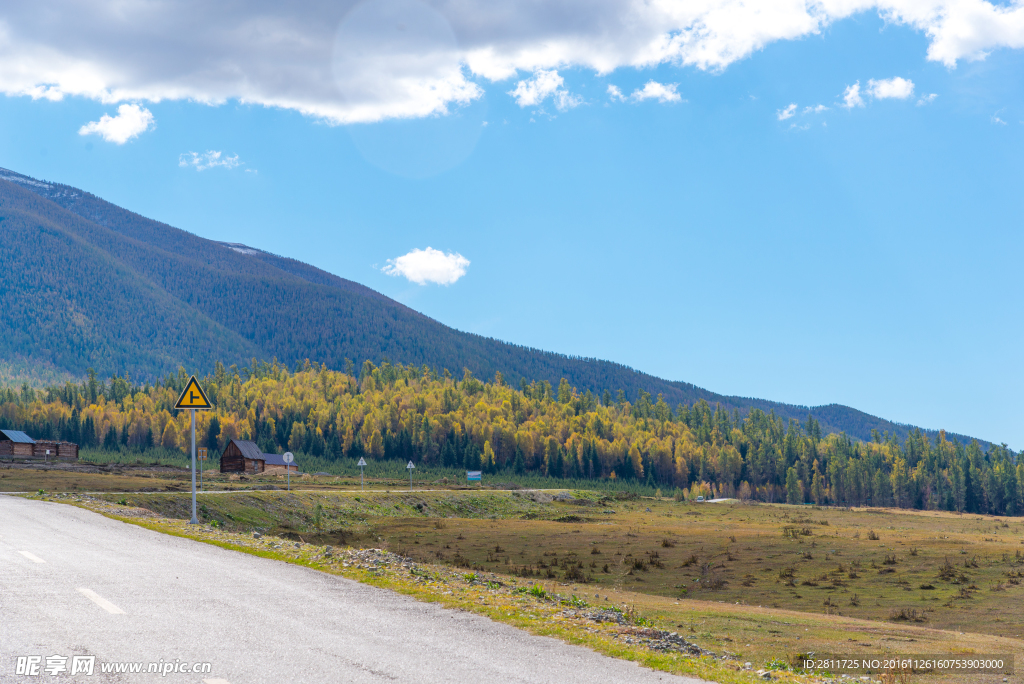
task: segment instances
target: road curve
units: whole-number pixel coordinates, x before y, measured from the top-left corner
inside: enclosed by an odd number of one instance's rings
[[[356,683],[476,684],[485,683],[628,683],[698,684],[701,680],[655,672],[549,638],[538,637],[473,614],[448,609],[310,569],[158,533],[66,505],[0,495],[0,682],[205,682],[209,684]],[[17,676],[18,656],[51,656],[95,655],[94,675]],[[211,663],[208,673],[102,674],[102,662]]]

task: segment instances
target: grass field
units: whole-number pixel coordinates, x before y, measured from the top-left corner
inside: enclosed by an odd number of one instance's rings
[[[431,519],[409,518],[376,525],[376,532],[404,554],[424,560],[439,560],[525,576],[555,578],[673,597],[712,600],[876,620],[902,621],[942,628],[1020,638],[1024,631],[1024,562],[1020,521],[934,513],[822,510],[785,506],[712,504],[700,506],[644,501],[614,505],[615,515],[586,509],[567,511],[553,520],[456,520],[439,530]]]
[[[0,491],[35,491],[39,489],[62,491],[76,488],[80,491],[132,491],[142,488],[178,491],[183,483],[190,483],[188,460],[177,450],[153,449],[144,454],[83,450],[81,461],[48,465],[0,462]],[[466,482],[464,469],[422,467],[414,471],[413,487],[458,489],[561,488],[587,489],[609,493],[627,492],[641,496],[654,496],[660,491],[655,487],[630,481],[560,479],[506,472],[486,476],[483,484]],[[315,468],[291,478],[296,485],[304,488],[352,490],[360,487],[359,469],[351,458],[330,462],[328,470],[322,472]],[[206,461],[204,482],[207,490],[241,489],[271,485],[284,487],[287,479],[282,475],[221,475],[217,460]],[[365,470],[366,489],[395,489],[409,487],[409,477],[405,465],[395,461],[371,461]],[[157,482],[142,483],[137,480],[104,480],[90,476],[110,473],[129,478],[155,478]],[[72,471],[78,476],[65,476]]]
[[[310,543],[385,548],[421,562],[499,575],[612,604],[633,606],[662,627],[675,629],[702,647],[762,664],[804,653],[992,653],[1024,655],[1024,520],[937,512],[731,503],[693,504],[607,492],[568,491],[552,501],[553,491],[340,491],[308,480],[297,483],[302,491],[242,491],[199,494],[200,518],[219,530],[249,533],[255,529],[272,536]],[[97,497],[117,506],[144,508],[171,519],[188,519],[191,499],[180,490],[123,494],[111,492]],[[927,681],[1004,681],[1001,675],[972,675],[967,678],[928,676]],[[124,477],[124,485],[160,478]]]
[[[0,472],[0,492],[30,492],[40,490],[59,492],[89,491],[94,492],[123,492],[156,489],[163,491],[182,491],[187,485],[190,489],[190,481],[178,471],[163,473],[148,472],[144,473],[122,473],[115,470],[104,472],[97,468],[95,472],[68,471],[56,468],[51,469],[35,468],[31,469],[11,468],[2,468]]]
[[[619,500],[589,492],[575,492],[574,501],[548,501],[551,497],[517,492],[327,492],[254,492],[200,495],[204,519],[215,520],[231,529],[260,529],[277,534],[337,542],[378,544],[383,538],[391,549],[414,558],[527,577],[566,581],[683,599],[701,599],[886,621],[897,621],[1018,638],[1024,633],[1024,617],[1018,609],[1024,598],[1024,523],[1018,519],[873,509],[853,510],[733,503],[689,504],[648,499]],[[188,516],[188,497],[155,493],[130,496],[127,502],[173,517]]]

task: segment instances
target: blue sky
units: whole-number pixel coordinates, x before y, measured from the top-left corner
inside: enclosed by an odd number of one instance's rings
[[[372,0],[340,13],[328,30],[330,68],[301,53],[275,64],[255,63],[242,48],[168,44],[127,76],[109,65],[138,49],[123,35],[86,26],[80,54],[66,48],[75,69],[35,49],[46,43],[31,22],[9,9],[15,54],[27,56],[23,68],[0,71],[0,167],[82,188],[127,208],[212,239],[243,243],[298,259],[372,287],[456,328],[548,350],[619,361],[650,373],[727,393],[811,405],[838,402],[898,421],[966,433],[1024,448],[1021,275],[1024,162],[1023,7],[972,2],[894,2],[817,19],[811,30],[779,9],[773,21],[711,14],[652,22],[651,35],[610,40],[604,33],[534,15],[509,35],[472,34],[473,18],[407,0]],[[391,65],[378,74],[339,47],[347,39],[425,55],[412,76]],[[256,92],[202,71],[204,48],[212,64],[230,55],[262,90]],[[666,55],[645,58],[663,36],[685,36],[698,23],[702,38]],[[428,272],[401,256],[430,247],[452,257]],[[404,21],[421,32],[407,43],[376,39]],[[335,76],[331,87],[298,77],[304,61]],[[610,1],[589,7],[618,21],[633,10]],[[86,57],[89,33],[113,46],[106,57]],[[197,68],[172,71],[186,46]],[[314,19],[300,15],[285,22],[300,34]],[[955,20],[927,19],[937,5]],[[975,21],[979,6],[997,18]],[[419,284],[405,276],[452,281]],[[411,79],[430,88],[403,90]]]

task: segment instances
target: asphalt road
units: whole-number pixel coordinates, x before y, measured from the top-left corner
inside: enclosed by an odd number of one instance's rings
[[[303,567],[257,557],[154,532],[70,506],[0,495],[0,682],[204,682],[208,684],[378,682],[467,684],[496,683],[697,683],[701,680],[658,673],[548,638],[538,637],[469,613],[450,610]],[[207,673],[104,674],[101,667],[123,662],[151,664],[211,663]],[[17,675],[19,657],[40,656],[37,676]],[[76,656],[94,656],[93,675],[70,674]],[[68,670],[46,673],[49,655],[67,658],[51,662]]]

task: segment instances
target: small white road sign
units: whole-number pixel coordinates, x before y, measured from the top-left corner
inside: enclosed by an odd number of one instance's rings
[[[294,455],[290,452],[285,452],[282,457],[286,465],[286,469],[287,483],[288,491],[290,491],[290,475],[291,469],[290,465],[294,460]]]

